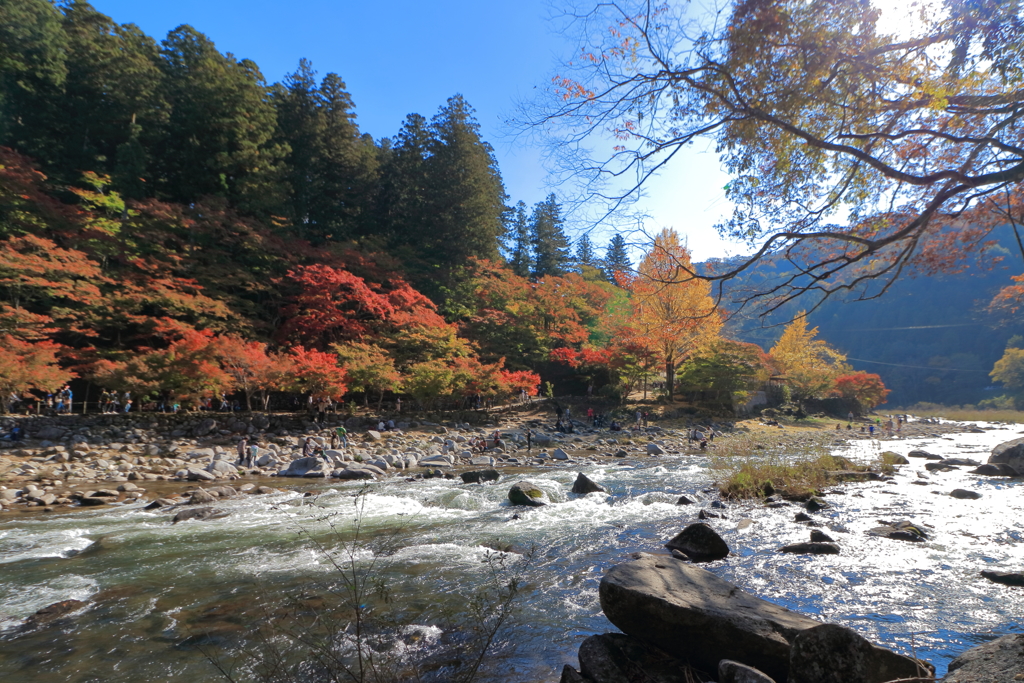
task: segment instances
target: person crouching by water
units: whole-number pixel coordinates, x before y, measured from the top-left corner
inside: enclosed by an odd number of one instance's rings
[[[302,455],[304,458],[309,457],[314,457],[316,450],[316,445],[312,437],[307,437],[305,441],[303,446]]]

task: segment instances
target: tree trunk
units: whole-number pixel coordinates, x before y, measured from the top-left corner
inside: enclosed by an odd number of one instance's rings
[[[667,397],[670,402],[673,398],[674,392],[674,373],[675,367],[674,358],[668,358],[665,363],[666,379],[666,391]]]

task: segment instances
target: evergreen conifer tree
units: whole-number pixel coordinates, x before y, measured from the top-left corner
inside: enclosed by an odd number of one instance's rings
[[[620,233],[616,233],[611,240],[607,248],[606,255],[604,261],[604,268],[605,274],[609,281],[615,282],[614,275],[617,272],[629,272],[633,269],[629,257],[625,239]]]
[[[171,107],[166,135],[153,156],[153,164],[158,167],[161,189],[169,199],[189,204],[206,195],[224,196],[237,208],[249,213],[264,213],[278,209],[285,203],[282,162],[288,148],[272,140],[276,130],[276,113],[270,100],[268,89],[255,63],[249,60],[236,61],[231,55],[222,55],[205,35],[186,25],[169,32],[161,47],[164,93]]]
[[[598,265],[598,260],[594,251],[589,235],[585,234],[578,239],[577,244],[575,260],[577,265],[581,272],[584,267],[596,268]]]
[[[535,257],[533,275],[538,278],[550,275],[558,276],[563,275],[569,270],[572,261],[569,242],[564,232],[560,206],[557,201],[556,196],[552,193],[543,201],[535,205],[530,220],[531,238]]]
[[[527,217],[525,201],[518,201],[514,209],[508,231],[510,243],[509,248],[510,255],[509,265],[515,274],[521,277],[529,277],[531,269],[532,261],[530,234],[530,225]]]

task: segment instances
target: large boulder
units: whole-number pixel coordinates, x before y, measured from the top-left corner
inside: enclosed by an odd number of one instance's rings
[[[317,478],[326,477],[329,471],[324,460],[318,456],[311,456],[309,457],[301,458],[291,461],[286,469],[278,473],[278,476],[293,477],[300,477]]]
[[[509,501],[514,505],[522,505],[534,507],[544,506],[552,502],[546,492],[532,482],[524,480],[513,485],[510,489],[508,495]]]
[[[709,525],[702,523],[695,523],[688,526],[664,546],[670,549],[680,551],[693,560],[698,561],[711,561],[724,558],[729,554],[729,548],[725,541]]]
[[[948,672],[940,683],[1009,683],[1023,678],[1024,670],[1024,634],[1010,634],[966,651],[949,663]]]
[[[196,467],[188,467],[186,476],[189,481],[214,481],[217,477],[214,473],[203,470]]]
[[[678,661],[659,649],[627,635],[611,633],[588,637],[581,645],[578,652],[582,677],[594,683],[622,683],[640,680],[644,683],[688,683],[693,680],[692,674]]]
[[[370,469],[354,463],[345,468],[335,470],[331,473],[331,477],[346,480],[374,479],[376,474]]]
[[[989,464],[985,463],[970,472],[972,474],[987,476],[1017,476],[1016,472],[1009,464]]]
[[[213,460],[206,469],[219,478],[224,478],[238,475],[238,471],[236,467],[226,460]]]
[[[582,473],[578,473],[577,479],[575,481],[571,490],[571,493],[584,495],[596,492],[605,492],[605,489]]]
[[[50,425],[42,428],[35,434],[35,438],[41,440],[58,440],[65,432],[65,430],[57,426]]]
[[[893,680],[933,676],[934,669],[931,665],[890,651],[875,645],[849,628],[834,624],[824,624],[799,632],[793,640],[790,654],[788,683],[885,683]]]
[[[992,454],[988,460],[988,464],[1005,465],[1013,469],[1018,476],[1024,476],[1024,438],[1020,438],[1003,443],[997,446],[992,450]]]
[[[982,494],[976,491],[964,489],[955,489],[948,494],[954,498],[965,500],[974,500],[982,498]]]
[[[605,614],[611,622],[624,632],[649,642],[701,670],[716,671],[720,660],[728,659],[745,662],[778,681],[785,681],[788,677],[790,644],[798,632],[820,625],[817,621],[756,597],[703,569],[673,558],[641,554],[639,560],[611,567],[600,584],[600,601]]]

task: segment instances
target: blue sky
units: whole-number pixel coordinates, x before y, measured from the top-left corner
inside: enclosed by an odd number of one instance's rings
[[[476,108],[484,136],[494,147],[510,199],[533,204],[559,188],[548,187],[541,151],[511,137],[504,125],[519,101],[532,98],[558,71],[558,66],[572,51],[572,42],[560,33],[548,0],[493,2],[475,0],[394,1],[385,3],[345,0],[294,0],[287,2],[263,0],[92,0],[95,7],[120,23],[134,23],[158,40],[185,22],[209,36],[221,51],[255,60],[270,83],[293,71],[301,57],[309,58],[320,75],[337,72],[345,81],[354,100],[361,129],[377,138],[394,135],[407,114],[415,112],[430,118],[451,94],[460,93]],[[729,207],[722,189],[727,181],[710,146],[693,150],[651,186],[642,206],[653,216],[645,227],[649,233],[671,226],[687,237],[697,259],[739,250],[718,240],[712,226]],[[601,252],[608,237],[598,229],[593,237]]]

